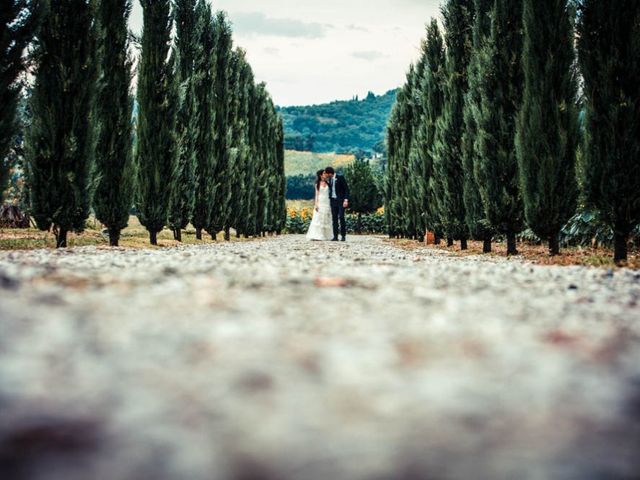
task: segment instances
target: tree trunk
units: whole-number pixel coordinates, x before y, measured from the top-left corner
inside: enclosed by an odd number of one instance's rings
[[[110,246],[113,247],[119,247],[120,230],[116,229],[110,229],[108,232]]]
[[[556,234],[555,234],[550,236],[549,241],[549,252],[550,256],[555,256],[559,255],[560,251],[560,247],[558,235]]]
[[[628,255],[627,246],[627,235],[616,233],[614,235],[614,261],[618,264],[627,260],[627,253]]]
[[[237,231],[236,232],[236,239],[240,239],[241,238],[241,234],[239,230]]]
[[[157,232],[153,231],[151,231],[149,232],[150,236],[150,244],[156,246],[158,245],[157,238]]]
[[[217,233],[213,232],[215,233],[211,233],[211,237],[214,242],[217,242]]]
[[[491,253],[492,251],[492,239],[491,235],[488,235],[484,238],[483,243],[483,252],[484,254]]]
[[[461,250],[463,251],[468,250],[468,241],[466,238],[462,238],[461,241]]]
[[[68,232],[66,229],[60,228],[57,233],[56,236],[56,248],[67,248],[67,236]]]
[[[507,255],[518,255],[517,245],[516,240],[516,234],[513,232],[507,232]]]
[[[174,233],[174,239],[179,242],[183,242],[182,241],[181,229],[175,229],[173,233]]]
[[[449,237],[447,239],[447,247],[453,247],[454,245],[454,239]]]
[[[230,241],[230,228],[228,227],[226,227],[224,231],[224,240],[226,241]]]
[[[442,240],[440,235],[434,232],[434,245],[441,245],[441,240]]]
[[[196,239],[198,240],[202,240],[202,228],[197,228],[196,231]]]

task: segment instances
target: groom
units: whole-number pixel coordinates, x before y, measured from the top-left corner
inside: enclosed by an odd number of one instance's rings
[[[325,171],[328,181],[333,224],[333,237],[332,241],[338,241],[338,235],[340,232],[342,241],[346,241],[346,229],[345,210],[349,205],[349,189],[346,181],[343,176],[335,174],[335,170],[331,167],[327,167]]]

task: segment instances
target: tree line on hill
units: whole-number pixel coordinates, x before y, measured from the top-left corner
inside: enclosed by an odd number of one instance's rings
[[[347,101],[336,101],[326,104],[306,106],[280,107],[279,112],[283,115],[285,131],[285,145],[288,150],[323,152],[350,153],[359,154],[384,153],[384,138],[386,125],[390,111],[395,101],[397,90],[391,90],[383,95],[377,96],[371,92],[363,99],[354,98]]]
[[[54,231],[58,248],[66,246],[68,232],[83,230],[91,209],[108,230],[111,245],[116,245],[133,209],[149,233],[151,244],[157,244],[157,234],[168,226],[178,241],[189,222],[195,227],[198,240],[204,230],[215,239],[222,230],[227,241],[233,228],[237,235],[252,236],[283,230],[286,221],[283,124],[263,83],[257,84],[243,50],[233,46],[232,28],[224,12],[213,13],[207,0],[141,0],[144,18],[137,69],[136,122],[132,122],[134,103],[131,93],[133,71],[132,38],[127,28],[133,0],[11,0],[0,9],[1,42],[9,47],[0,51],[0,95],[3,105],[0,120],[0,158],[5,158],[16,129],[16,109],[20,96],[19,76],[26,66],[23,50],[31,44],[31,68],[35,78],[30,86],[28,107],[30,120],[26,133],[25,172],[29,210],[39,229]],[[9,169],[2,165],[1,175]]]
[[[582,0],[560,1],[517,0],[448,0],[443,4],[444,36],[434,19],[428,26],[419,61],[409,69],[406,83],[400,91],[388,124],[387,137],[388,149],[387,212],[390,236],[422,238],[428,230],[452,244],[457,239],[465,250],[468,238],[483,240],[485,253],[491,251],[492,239],[499,234],[507,238],[508,254],[517,254],[516,235],[527,227],[549,244],[550,255],[559,253],[559,232],[581,204],[591,208],[614,231],[615,261],[626,260],[629,234],[640,222],[640,40],[640,3],[630,0]]]

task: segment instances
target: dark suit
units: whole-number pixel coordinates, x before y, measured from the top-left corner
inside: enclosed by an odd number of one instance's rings
[[[332,214],[334,239],[337,239],[339,233],[344,239],[346,236],[346,228],[345,209],[343,205],[345,200],[349,201],[349,190],[348,185],[344,177],[340,175],[336,175],[329,183],[329,192]],[[335,188],[336,198],[333,198],[333,182],[335,182]]]

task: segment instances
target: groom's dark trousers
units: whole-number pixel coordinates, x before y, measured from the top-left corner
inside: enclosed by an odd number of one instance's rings
[[[343,205],[344,200],[331,198],[331,206],[333,225],[333,231],[334,239],[337,239],[339,232],[342,238],[346,237],[346,228],[345,209]]]

